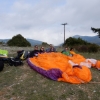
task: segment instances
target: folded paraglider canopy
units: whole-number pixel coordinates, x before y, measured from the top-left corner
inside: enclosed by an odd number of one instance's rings
[[[92,77],[90,69],[92,67],[99,68],[100,66],[100,65],[99,61],[98,61],[94,59],[87,59],[83,57],[83,56],[79,54],[75,54],[72,56],[67,56],[59,52],[60,53],[56,52],[57,53],[51,52],[53,53],[47,53],[39,54],[38,57],[28,58],[27,61],[28,65],[33,69],[44,76],[53,80],[57,81],[61,81],[77,84],[83,83],[87,83],[91,81]]]

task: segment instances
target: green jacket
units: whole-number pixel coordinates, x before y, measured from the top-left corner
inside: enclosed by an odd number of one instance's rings
[[[63,51],[62,53],[68,56],[70,55],[70,52],[68,51]]]

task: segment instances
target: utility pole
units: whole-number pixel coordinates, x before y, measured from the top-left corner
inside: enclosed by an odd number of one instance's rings
[[[64,44],[65,42],[65,25],[67,25],[67,23],[64,23],[60,25],[64,25]]]

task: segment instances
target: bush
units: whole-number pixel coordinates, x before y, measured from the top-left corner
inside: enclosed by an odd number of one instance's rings
[[[88,52],[98,52],[99,48],[100,47],[95,44],[91,44],[90,46],[89,44],[88,50],[89,48]]]
[[[78,45],[75,49],[79,52],[88,52],[88,46],[86,45],[80,45],[79,47]]]
[[[62,45],[65,47],[71,47],[75,48],[78,52],[98,52],[99,50],[99,46],[95,44],[90,43],[85,41],[80,38],[76,38],[68,37],[70,38],[66,39],[65,43]]]
[[[31,46],[31,44],[21,35],[19,34],[13,37],[11,38],[13,39],[11,39],[7,42],[8,46],[13,46],[24,47]]]
[[[89,53],[94,52],[95,53],[99,51],[99,46],[95,44],[90,44],[92,45],[85,45],[75,46],[74,48],[79,52],[91,52]]]

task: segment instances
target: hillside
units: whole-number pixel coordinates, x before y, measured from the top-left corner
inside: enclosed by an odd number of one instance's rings
[[[35,40],[31,39],[27,39],[27,42],[28,40],[31,44],[33,46],[37,44],[37,45],[41,45],[42,43],[42,41]]]
[[[42,41],[35,40],[31,39],[27,39],[27,41],[31,43],[32,46],[37,45],[43,44],[42,43]],[[10,39],[0,39],[1,42],[7,43]]]
[[[79,37],[84,40],[88,42],[93,43],[100,45],[100,38],[97,36],[84,36],[76,35],[72,37],[75,38],[79,38]],[[41,45],[43,41],[36,40],[32,39],[27,39],[27,42],[28,40],[31,44],[33,46],[37,44],[37,45]],[[4,42],[5,43],[10,39],[0,39],[0,41]],[[62,45],[62,44],[63,43],[59,44]]]
[[[79,38],[79,37],[84,40],[88,42],[93,43],[100,45],[100,38],[97,36],[84,36],[76,35],[72,37],[75,38]]]

